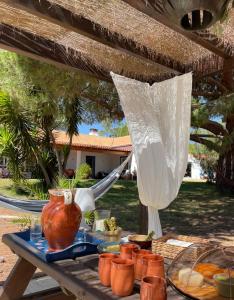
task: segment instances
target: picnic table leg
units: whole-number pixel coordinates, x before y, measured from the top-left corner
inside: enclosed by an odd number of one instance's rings
[[[36,267],[29,262],[22,258],[19,258],[16,263],[14,267],[6,280],[3,286],[2,290],[0,290],[0,300],[14,300],[18,299],[22,296],[28,285],[32,277],[36,270]]]

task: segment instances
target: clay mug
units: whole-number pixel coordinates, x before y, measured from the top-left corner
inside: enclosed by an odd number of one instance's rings
[[[132,260],[119,258],[116,258],[112,260],[111,273],[111,283],[112,293],[115,295],[120,296],[122,297],[131,295],[132,291],[133,291],[134,281],[134,263]]]
[[[139,249],[141,248],[137,245],[132,243],[128,243],[124,244],[121,244],[120,247],[120,257],[124,259],[132,259],[132,253],[134,249]]]
[[[164,259],[163,256],[156,254],[149,254],[147,255],[142,257],[142,265],[143,263],[142,270],[142,277],[149,276],[154,276],[165,277],[164,263]]]
[[[142,258],[148,255],[153,253],[149,250],[139,249],[134,249],[132,253],[132,259],[134,262],[135,279],[140,280],[142,279],[142,271],[143,265]]]
[[[140,300],[165,300],[167,299],[166,286],[166,280],[163,278],[156,276],[147,276],[142,279],[140,293]]]
[[[98,271],[100,280],[102,284],[103,285],[107,287],[111,286],[111,267],[112,261],[114,258],[118,258],[118,255],[117,255],[110,253],[104,253],[99,255],[99,260]]]

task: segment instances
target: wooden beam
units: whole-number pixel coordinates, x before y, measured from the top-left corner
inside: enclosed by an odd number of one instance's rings
[[[145,62],[162,66],[170,72],[172,71],[176,74],[184,73],[184,65],[160,53],[149,51],[144,45],[138,44],[134,41],[126,38],[114,32],[113,33],[97,24],[95,24],[89,20],[82,17],[74,15],[73,13],[58,5],[52,5],[50,1],[44,0],[0,0],[13,8],[25,11],[34,16],[45,20],[49,22],[60,26],[70,31],[74,32],[117,50],[136,58],[145,61]]]
[[[229,58],[234,56],[234,47],[231,45],[223,42],[221,39],[205,30],[197,32],[188,31],[184,30],[176,24],[172,24],[166,15],[165,15],[162,7],[158,7],[157,4],[158,1],[152,0],[122,0],[131,6],[166,26],[175,31],[181,34],[191,40],[197,44],[219,56],[225,58]]]
[[[100,67],[95,66],[91,61],[82,58],[82,54],[75,50],[70,48],[65,48],[65,46],[58,44],[54,42],[19,29],[5,24],[0,24],[0,41],[1,45],[11,51],[28,56],[30,55],[31,58],[37,59],[45,61],[45,58],[49,62],[53,61],[53,64],[57,63],[66,65],[72,69],[78,69],[87,73],[101,80],[112,82],[112,79],[110,75],[111,70]],[[172,77],[174,73],[169,73],[164,76],[160,75],[161,74],[150,77],[139,74],[129,76],[123,69],[120,75],[131,77],[131,78],[152,84],[154,82],[168,79]]]
[[[73,57],[68,55],[64,47],[53,42],[40,37],[36,37],[32,34],[20,31],[15,28],[5,24],[0,24],[0,48],[37,60],[47,63],[51,64],[62,69],[75,71],[79,70],[87,75],[95,77],[98,79],[107,81],[112,82],[109,73],[98,69],[94,66],[80,60],[78,55],[75,55],[75,51]]]
[[[227,93],[228,92],[228,88],[222,83],[216,79],[215,79],[212,77],[208,76],[206,79],[206,81],[212,85],[214,85],[218,87],[223,93]]]
[[[233,72],[234,66],[234,59],[230,58],[232,59],[225,59],[224,62],[223,73],[222,84],[230,91],[234,91],[234,76]]]

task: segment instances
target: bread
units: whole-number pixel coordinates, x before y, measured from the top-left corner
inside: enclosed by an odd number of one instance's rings
[[[178,274],[178,278],[180,283],[185,286],[196,287],[200,287],[203,285],[204,279],[203,275],[195,271],[194,271],[190,268],[183,268],[185,269],[181,269]]]

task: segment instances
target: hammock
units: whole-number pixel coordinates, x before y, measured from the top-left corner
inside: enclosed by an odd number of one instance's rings
[[[0,206],[10,209],[18,211],[40,213],[45,205],[48,203],[48,200],[19,200],[2,196],[0,196]],[[104,195],[113,185],[119,178],[125,167],[131,158],[132,157],[132,153],[129,154],[129,155],[123,163],[104,178],[90,188],[92,190],[94,197],[95,201]],[[77,189],[81,191],[81,188]]]

